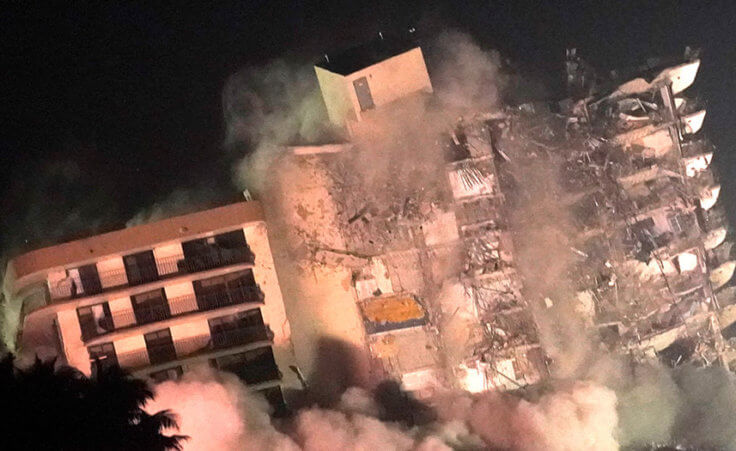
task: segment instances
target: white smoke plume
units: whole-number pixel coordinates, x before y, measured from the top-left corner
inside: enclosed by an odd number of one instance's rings
[[[339,140],[340,132],[329,123],[312,64],[294,64],[280,59],[261,67],[246,68],[231,77],[225,87],[223,94],[223,107],[227,133],[225,145],[232,149],[247,149],[247,154],[236,167],[234,176],[236,185],[256,191],[264,189],[271,164],[287,144],[315,144]],[[384,119],[381,130],[374,130],[365,146],[391,158],[374,159],[370,165],[360,165],[363,170],[382,161],[393,166],[404,161],[417,166],[416,152],[423,152],[422,162],[440,160],[442,156],[426,154],[438,138],[459,115],[492,109],[499,106],[500,92],[504,84],[500,69],[500,59],[497,53],[484,51],[467,35],[453,31],[440,34],[428,47],[429,70],[439,104],[432,107],[411,105],[395,109],[393,117]],[[401,152],[396,151],[401,144]]]
[[[199,206],[215,198],[215,193],[205,188],[199,189],[178,189],[173,191],[164,199],[156,202],[135,214],[133,217],[126,222],[125,226],[130,227],[160,220],[176,215],[189,213],[192,208]]]
[[[477,396],[461,393],[447,394],[438,400],[439,422],[411,428],[380,420],[378,416],[380,409],[365,391],[353,388],[344,393],[339,404],[332,409],[313,407],[296,412],[293,417],[279,422],[270,419],[265,401],[253,395],[231,375],[207,372],[189,373],[180,381],[162,383],[156,387],[156,399],[145,407],[148,411],[171,409],[179,415],[179,433],[191,436],[184,446],[184,451],[235,450],[300,450],[315,451],[337,449],[371,451],[378,449],[389,450],[509,449],[516,450],[612,450],[618,448],[614,436],[617,419],[615,406],[616,398],[611,390],[588,383],[576,383],[543,396],[536,402],[528,402],[510,395],[488,393]]]
[[[247,67],[229,78],[223,92],[223,108],[226,127],[225,146],[230,149],[247,150],[247,154],[235,169],[234,177],[237,185],[257,191],[262,188],[264,180],[268,178],[268,168],[271,162],[280,152],[284,144],[296,142],[315,142],[330,134],[331,131],[312,65],[293,63],[280,59],[259,67]]]

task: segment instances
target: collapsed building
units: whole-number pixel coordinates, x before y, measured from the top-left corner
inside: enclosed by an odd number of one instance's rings
[[[695,79],[700,62],[692,52],[676,63],[639,68],[628,82],[618,74],[606,81],[571,50],[567,63],[570,96],[562,101],[532,103],[490,111],[438,114],[420,48],[414,42],[379,39],[316,64],[316,72],[331,121],[345,131],[347,138],[321,145],[293,146],[281,162],[278,195],[285,208],[278,214],[293,212],[289,227],[302,269],[318,284],[326,274],[341,273],[340,300],[331,314],[358,317],[345,337],[366,354],[371,378],[394,378],[416,394],[430,394],[437,388],[451,386],[475,392],[490,389],[512,390],[540,382],[557,364],[543,345],[539,320],[557,304],[569,304],[589,332],[595,332],[610,351],[677,364],[687,360],[700,364],[728,364],[733,357],[722,333],[736,318],[727,307],[734,302],[730,281],[736,265],[732,257],[725,215],[718,202],[720,186],[710,166],[715,148],[700,132],[705,118],[703,103],[684,94]],[[533,280],[541,275],[523,273],[515,247],[545,246],[545,239],[565,244],[559,266],[547,287]],[[534,210],[519,222],[523,202],[540,203],[565,212],[560,224],[542,225],[543,241],[523,221],[540,221]],[[539,200],[525,187],[535,176],[524,169],[538,166],[552,177],[540,187],[552,191]],[[417,173],[404,170],[401,152],[408,153]],[[420,128],[406,117],[421,116]],[[569,285],[569,293],[562,293],[556,285]],[[380,175],[371,174],[384,161]]]
[[[724,211],[718,202],[720,185],[710,166],[715,148],[700,132],[706,115],[703,103],[685,94],[694,81],[701,61],[690,51],[678,64],[655,64],[638,69],[637,76],[628,81],[606,80],[581,73],[582,64],[573,50],[568,55],[568,84],[577,95],[556,104],[523,105],[494,124],[493,142],[507,159],[526,158],[537,153],[558,165],[561,183],[560,204],[571,212],[570,249],[577,257],[570,272],[578,301],[608,348],[643,356],[660,356],[669,363],[679,363],[690,358],[699,364],[728,363],[725,343],[720,330],[729,324],[721,309],[733,302],[727,286],[734,272]]]
[[[561,101],[531,103],[484,112],[447,110],[436,100],[420,46],[408,39],[381,38],[325,59],[314,67],[330,120],[344,135],[322,144],[292,146],[272,164],[262,212],[257,203],[247,202],[35,251],[12,260],[4,282],[5,292],[24,300],[20,341],[29,353],[45,348],[88,374],[101,364],[117,364],[154,379],[175,378],[196,365],[207,364],[236,373],[254,388],[280,401],[282,388],[296,388],[321,371],[333,379],[345,372],[344,386],[394,379],[421,398],[441,388],[516,390],[542,381],[559,365],[543,336],[545,311],[567,304],[610,351],[667,361],[730,365],[736,357],[729,340],[736,327],[736,290],[730,282],[736,268],[724,212],[719,204],[720,185],[710,167],[715,149],[701,132],[706,113],[701,102],[684,95],[698,74],[699,59],[689,52],[681,62],[639,68],[630,79],[600,77],[571,50],[567,62],[569,97]],[[216,257],[231,248],[241,249],[233,259]]]
[[[370,380],[394,379],[420,396],[428,396],[440,387],[454,386],[474,391],[490,389],[516,389],[539,381],[548,371],[531,311],[521,293],[522,283],[514,267],[513,244],[502,214],[503,198],[485,116],[461,121],[433,105],[432,87],[420,48],[412,41],[380,39],[338,55],[331,55],[315,67],[331,122],[344,129],[348,138],[321,145],[293,146],[279,163],[276,197],[283,208],[273,215],[292,218],[283,226],[290,230],[292,249],[298,249],[299,273],[309,275],[310,283],[336,286],[327,299],[309,299],[302,291],[286,296],[301,303],[334,302],[327,315],[339,318],[357,316],[360,320],[336,335],[366,354]],[[341,273],[342,283],[329,283],[328,278]]]

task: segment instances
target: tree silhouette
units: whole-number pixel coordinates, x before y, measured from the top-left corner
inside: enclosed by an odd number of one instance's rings
[[[180,435],[164,435],[163,430],[177,427],[174,415],[167,410],[151,414],[144,411],[143,407],[148,400],[153,399],[153,393],[146,382],[131,377],[118,367],[100,368],[92,378],[88,378],[75,369],[67,366],[57,366],[54,360],[42,361],[38,359],[29,368],[21,369],[16,367],[13,356],[8,355],[0,361],[0,401],[6,413],[6,418],[0,422],[0,448],[7,450],[15,449],[32,450],[162,450],[180,450],[182,442],[188,437]]]

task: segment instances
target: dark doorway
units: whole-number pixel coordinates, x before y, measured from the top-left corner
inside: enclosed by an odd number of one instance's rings
[[[354,80],[353,83],[360,106],[362,111],[373,109],[375,106],[369,86],[366,77],[361,77],[361,78]]]
[[[153,281],[158,280],[158,272],[153,251],[151,250],[130,255],[124,256],[124,263],[129,284],[132,285],[136,285]]]
[[[94,264],[78,267],[78,271],[82,286],[83,291],[85,295],[90,295],[102,292],[102,288],[96,265]]]
[[[171,361],[176,359],[176,353],[171,334],[169,329],[164,329],[158,331],[149,333],[144,335],[149,357],[150,364],[154,365]]]
[[[171,316],[170,310],[164,289],[160,289],[132,296],[132,301],[135,318],[138,324],[144,324],[164,320]]]

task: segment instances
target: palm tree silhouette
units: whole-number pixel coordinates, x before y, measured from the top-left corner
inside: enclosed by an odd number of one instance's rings
[[[38,358],[30,367],[23,369],[16,368],[13,356],[9,355],[0,361],[0,401],[6,408],[6,419],[0,422],[0,435],[3,441],[2,449],[45,450],[162,450],[180,450],[183,442],[188,437],[180,435],[165,435],[163,430],[177,428],[175,417],[169,410],[151,414],[142,409],[148,400],[153,399],[153,393],[146,382],[131,377],[117,366],[105,368],[100,366],[92,378],[88,378],[74,368],[56,365],[55,360],[42,361]]]

